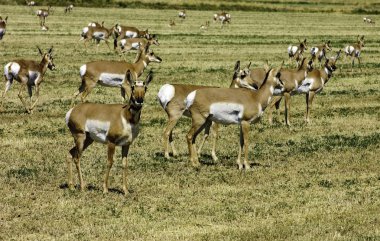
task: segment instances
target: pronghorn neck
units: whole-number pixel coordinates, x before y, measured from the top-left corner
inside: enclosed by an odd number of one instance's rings
[[[44,58],[46,57],[43,57],[39,65],[39,69],[41,72],[41,74],[45,74],[46,71],[48,67],[48,61]]]
[[[143,73],[145,69],[148,65],[150,63],[149,58],[146,57],[144,53],[141,53],[140,59],[135,63],[132,65],[135,65],[135,68],[134,68],[137,75],[138,76],[139,76]]]
[[[256,92],[259,97],[259,101],[261,105],[263,110],[268,106],[271,99],[273,95],[274,91],[274,86],[273,73],[271,73],[275,70],[271,69],[267,74],[266,78],[264,82],[257,92]]]

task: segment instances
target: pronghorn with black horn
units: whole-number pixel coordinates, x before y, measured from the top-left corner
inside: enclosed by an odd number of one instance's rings
[[[43,24],[45,24],[46,19],[49,15],[51,11],[51,6],[48,6],[48,9],[40,9],[36,11],[36,14],[40,19],[41,26]]]
[[[128,63],[124,61],[113,61],[103,60],[90,62],[81,66],[80,68],[81,84],[78,90],[74,95],[71,105],[73,106],[76,98],[81,93],[81,101],[84,102],[87,96],[96,85],[98,83],[101,85],[109,87],[117,87],[121,88],[121,95],[125,101],[125,95],[129,90],[129,83],[125,81],[125,71],[130,70],[136,80],[140,75],[141,75],[150,62],[154,62],[161,63],[162,59],[155,55],[153,51],[149,49],[149,46],[146,46],[146,48],[139,52],[137,57],[135,63]]]
[[[95,40],[97,47],[96,51],[98,51],[98,48],[101,40],[104,40],[109,49],[111,50],[110,46],[109,45],[109,38],[112,34],[113,32],[113,28],[108,29],[103,26],[96,26],[94,27],[90,26],[92,27],[87,27],[83,28],[80,41],[83,39],[85,48],[86,48],[86,42],[90,40]]]
[[[73,4],[69,4],[71,5],[66,6],[64,12],[67,13],[71,13],[71,12],[73,9],[74,5]]]
[[[185,18],[186,20],[186,10],[180,10],[178,14],[178,16],[179,18],[184,20]]]
[[[0,109],[3,109],[3,103],[6,94],[10,89],[13,82],[15,80],[21,84],[18,94],[18,96],[26,109],[27,113],[32,113],[39,99],[40,85],[47,69],[54,70],[55,66],[53,62],[53,48],[50,48],[47,53],[43,53],[41,49],[37,47],[42,58],[40,62],[36,61],[28,60],[21,59],[12,61],[6,64],[4,68],[4,75],[6,83],[6,86],[2,96],[1,104],[0,105]],[[27,103],[23,96],[23,91],[27,88],[30,100],[30,107]],[[34,102],[32,102],[32,90],[33,86],[35,88],[36,98]]]
[[[295,94],[298,88],[302,83],[305,79],[308,73],[313,70],[313,60],[307,61],[305,56],[304,57],[301,62],[299,69],[282,69],[280,73],[281,75],[281,80],[284,85],[284,89],[280,96],[275,96],[272,100],[268,108],[268,115],[269,123],[272,124],[272,110],[275,105],[278,111],[282,97],[285,97],[285,121],[286,125],[290,126],[290,105],[291,95]]]
[[[214,86],[205,86],[181,84],[164,84],[160,89],[157,96],[159,102],[162,107],[168,115],[168,121],[163,134],[164,156],[168,159],[170,158],[169,153],[169,146],[171,146],[173,156],[177,156],[177,152],[173,140],[173,130],[175,126],[179,119],[183,116],[190,117],[190,113],[186,109],[185,100],[188,94],[189,94],[195,90],[207,88],[218,88]],[[240,61],[237,61],[234,70],[234,75],[231,83],[229,88],[244,88],[253,89],[251,86],[250,69],[249,71],[250,64],[242,70],[240,68]],[[214,124],[214,129],[213,133],[214,137],[212,152],[212,157],[214,161],[218,161],[215,153],[216,139],[218,126]],[[200,153],[205,140],[208,136],[209,132],[206,129],[206,134],[199,148],[198,153]]]
[[[0,40],[2,40],[6,32],[6,27],[8,16],[5,17],[5,19],[2,19],[1,15],[0,17]]]
[[[127,184],[127,159],[130,146],[137,136],[139,132],[139,123],[145,95],[147,88],[153,77],[152,71],[148,76],[145,81],[132,81],[133,75],[129,69],[126,74],[126,80],[131,87],[132,91],[129,100],[128,104],[107,104],[85,103],[80,104],[69,110],[66,115],[66,123],[70,130],[74,139],[75,146],[70,151],[67,159],[68,173],[68,185],[70,189],[74,189],[72,173],[72,163],[74,160],[78,174],[81,191],[85,188],[80,165],[80,161],[82,154],[94,141],[107,144],[108,148],[107,168],[105,173],[103,185],[103,192],[107,194],[109,187],[109,183],[108,179],[113,162],[113,158],[116,146],[121,146],[122,150],[123,180],[123,189],[125,197],[128,193]]]
[[[322,91],[325,85],[329,80],[332,76],[333,72],[337,69],[336,62],[339,58],[341,53],[340,49],[335,57],[331,57],[326,60],[324,65],[322,69],[315,69],[309,72],[306,77],[302,82],[297,89],[297,92],[306,94],[306,110],[305,119],[306,123],[310,123],[310,112],[313,100],[316,94]]]
[[[114,49],[118,48],[117,47],[117,43],[119,39],[130,38],[135,38],[139,37],[144,38],[150,38],[150,35],[148,29],[141,31],[135,27],[124,26],[117,24],[116,24],[113,29],[114,45]]]
[[[217,20],[221,22],[221,29],[225,23],[230,23],[231,21],[231,16],[230,14],[223,11],[222,13],[217,13],[213,15],[214,22],[218,21]]]
[[[248,160],[248,139],[250,124],[251,122],[255,123],[259,121],[265,109],[269,103],[276,88],[282,90],[282,84],[280,80],[280,74],[281,66],[270,70],[266,79],[258,90],[253,90],[242,88],[235,89],[227,88],[217,88],[199,89],[192,92],[185,98],[186,108],[190,113],[192,120],[192,126],[187,135],[188,148],[190,155],[190,160],[193,166],[199,166],[198,156],[196,150],[195,143],[197,135],[204,129],[208,130],[213,122],[223,124],[236,124],[240,125],[240,139],[239,152],[237,162],[239,169],[249,169],[250,167]],[[244,146],[244,164],[241,163],[241,153]]]
[[[293,58],[296,62],[297,69],[299,67],[299,63],[302,59],[303,57],[303,53],[306,49],[307,51],[307,41],[305,38],[303,42],[301,42],[298,38],[299,44],[299,46],[293,45],[289,45],[287,51],[288,51],[289,61],[290,63]]]
[[[320,68],[323,59],[327,59],[326,55],[327,51],[331,51],[332,50],[331,46],[330,41],[328,41],[324,43],[324,44],[316,46],[311,48],[310,52],[312,57],[312,61],[315,62],[317,58],[320,64]]]
[[[362,48],[364,47],[364,35],[360,37],[360,35],[358,35],[357,38],[357,43],[355,44],[349,45],[345,47],[345,57],[350,56],[352,60],[351,71],[352,73],[354,64],[355,57],[356,58],[358,59],[359,67],[360,71],[362,71],[361,66],[360,56]]]
[[[144,49],[147,45],[151,45],[153,44],[157,46],[159,46],[159,43],[156,35],[155,34],[151,35],[149,39],[143,38],[132,38],[122,39],[120,42],[121,53],[127,52],[133,49],[134,50]]]

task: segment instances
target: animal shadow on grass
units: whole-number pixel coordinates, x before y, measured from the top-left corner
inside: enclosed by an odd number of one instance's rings
[[[102,189],[98,187],[93,184],[88,184],[86,187],[87,190],[90,191],[95,191],[102,192]],[[108,192],[109,191],[111,193],[119,194],[123,195],[124,193],[121,189],[115,188],[109,188]],[[61,184],[59,186],[60,189],[68,189],[68,185],[66,182]],[[76,190],[79,190],[80,188],[79,184],[76,184],[75,187]],[[129,189],[128,188],[128,193],[134,193],[134,191]]]

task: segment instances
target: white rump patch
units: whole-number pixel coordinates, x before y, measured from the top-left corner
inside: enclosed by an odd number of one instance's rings
[[[88,27],[84,27],[82,30],[82,35],[88,34],[87,33],[89,29]]]
[[[132,43],[132,48],[137,50],[140,46],[140,42],[135,42],[137,43]]]
[[[319,52],[319,48],[317,47],[312,47],[311,50],[311,55],[315,55]]]
[[[68,125],[72,110],[74,109],[72,107],[66,114],[65,118],[66,124],[67,125]]]
[[[88,119],[85,124],[85,131],[89,133],[91,138],[96,142],[105,143],[107,142],[107,137],[110,126],[110,122],[105,122],[97,120],[92,120]]]
[[[159,90],[157,97],[161,105],[165,110],[167,106],[170,101],[171,101],[175,94],[175,90],[174,86],[169,84],[164,84]]]
[[[297,52],[298,48],[297,46],[289,46],[288,49],[288,54],[293,56]]]
[[[120,42],[121,46],[125,46],[126,44],[126,39],[122,39]]]
[[[121,87],[122,84],[124,80],[125,75],[121,74],[107,73],[102,73],[99,77],[99,84],[104,85],[102,86],[117,87]]]
[[[18,63],[14,62],[11,62],[6,65],[5,64],[4,70],[4,74],[9,81],[15,77],[17,77],[21,67],[20,66]],[[8,71],[10,70],[10,72]],[[10,66],[10,69],[9,68]]]
[[[221,103],[215,103],[211,104],[210,109],[210,114],[212,114],[212,116],[211,120],[217,122],[217,123],[228,124],[237,124],[241,122],[243,115],[244,110],[244,106],[242,104],[230,103],[223,102]]]
[[[186,109],[188,109],[192,106],[196,96],[196,90],[193,91],[186,97],[185,101]]]
[[[85,75],[86,71],[86,64],[85,64],[81,66],[80,69],[80,76],[83,77]]]
[[[129,38],[133,38],[137,37],[137,33],[132,31],[126,31],[125,36]]]
[[[314,81],[314,79],[312,78],[306,78],[297,89],[298,93],[308,93]]]
[[[354,49],[354,47],[352,46],[346,46],[345,50],[346,54],[352,55],[351,54],[353,53]]]

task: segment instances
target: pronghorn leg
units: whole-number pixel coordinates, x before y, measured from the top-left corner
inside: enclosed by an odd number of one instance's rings
[[[352,73],[353,71],[354,63],[355,57],[352,57],[351,71]]]
[[[309,91],[306,95],[306,102],[307,106],[306,115],[306,120],[305,118],[307,125],[310,121],[310,113],[312,104],[315,94],[315,92],[313,91]]]
[[[127,184],[127,158],[129,150],[129,145],[125,145],[127,146],[122,146],[122,156],[123,174],[123,188],[124,194],[126,197],[128,193]]]
[[[84,150],[90,145],[93,141],[89,136],[84,133],[77,133],[79,134],[75,134],[74,141],[75,141],[75,145],[70,151],[70,153],[75,164],[77,169],[78,177],[80,184],[80,189],[84,191],[84,183],[80,165],[80,159]],[[72,162],[68,163],[69,167],[69,188],[73,189],[72,173],[70,173],[70,169],[71,163]]]
[[[203,148],[204,143],[205,143],[209,136],[210,130],[211,124],[212,126],[212,122],[205,122],[210,124],[206,125],[205,126],[205,133],[201,143],[200,144],[200,145],[197,152],[199,156],[200,156],[202,148]]]
[[[173,156],[176,156],[177,154],[176,150],[175,150],[173,141],[172,137],[172,133],[173,129],[178,121],[180,117],[181,116],[176,115],[172,115],[168,113],[169,120],[163,134],[164,151],[164,155],[166,159],[168,159],[170,158],[169,153],[169,145],[170,143],[172,148],[173,154]]]
[[[217,123],[213,123],[212,128],[213,128],[212,132],[213,136],[213,140],[212,153],[212,157],[214,161],[214,162],[218,161],[218,157],[216,155],[216,145],[218,134],[219,124]]]
[[[115,151],[115,144],[111,143],[108,143],[108,154],[107,167],[106,172],[104,178],[103,189],[103,193],[108,193],[109,185],[109,175],[111,168],[113,164],[113,159]]]
[[[5,77],[6,85],[0,101],[0,111],[3,111],[4,109],[3,105],[7,91],[9,91],[10,88],[12,84],[13,80],[14,79],[7,79],[5,75]]]
[[[291,97],[290,93],[286,92],[285,94],[284,92],[285,102],[285,122],[287,126],[288,126],[292,125],[290,123],[290,118],[289,120],[290,114],[289,115],[290,110],[290,103]]]
[[[362,72],[361,64],[360,57],[357,57],[358,61],[358,65],[361,72]]]
[[[93,85],[87,85],[82,93],[81,99],[82,103],[84,102],[86,98],[90,93],[95,86],[95,84],[91,84]]]
[[[31,106],[30,108],[30,112],[32,112],[36,105],[39,100],[39,93],[40,89],[39,85],[36,85],[35,88],[36,98],[34,102]]]
[[[279,104],[282,98],[282,96],[274,96],[271,101],[269,105],[268,112],[268,120],[270,125],[274,124],[273,123],[273,118],[272,114],[273,108],[275,105],[277,110],[278,110]]]
[[[190,155],[190,160],[193,166],[196,167],[200,165],[195,144],[196,138],[198,134],[202,131],[206,124],[207,120],[204,119],[203,116],[199,115],[200,116],[194,116],[193,114],[192,119],[192,126],[190,130],[187,135],[187,139],[188,147]]]
[[[110,47],[108,39],[105,39],[105,42],[109,50],[112,52],[111,48]]]
[[[25,90],[26,85],[25,85],[21,83],[21,84],[18,94],[19,99],[20,99],[24,106],[27,112],[30,113],[29,107],[28,106],[23,96],[22,91]]]
[[[241,125],[243,138],[244,146],[244,166],[246,170],[249,169],[250,169],[250,165],[248,161],[248,146],[249,142],[248,141],[249,135],[250,123],[245,121],[242,121]]]

